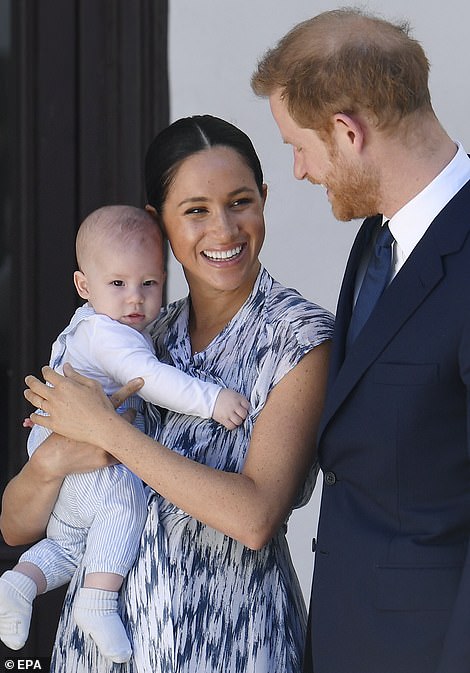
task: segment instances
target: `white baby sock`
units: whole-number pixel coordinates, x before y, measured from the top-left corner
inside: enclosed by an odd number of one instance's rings
[[[80,588],[74,610],[74,617],[77,624],[84,632],[92,638],[103,656],[117,663],[127,662],[131,657],[132,649],[123,624],[117,610],[117,603],[118,593],[94,588]]]
[[[17,571],[6,571],[0,578],[0,638],[6,646],[14,650],[22,648],[28,637],[32,611],[32,603],[37,594],[37,585],[31,578]]]

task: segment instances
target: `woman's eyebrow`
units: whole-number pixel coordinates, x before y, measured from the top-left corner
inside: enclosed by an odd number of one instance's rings
[[[194,197],[189,197],[182,200],[178,205],[178,207],[187,203],[192,203],[197,202],[206,201],[210,200],[206,197],[202,196],[192,196]]]

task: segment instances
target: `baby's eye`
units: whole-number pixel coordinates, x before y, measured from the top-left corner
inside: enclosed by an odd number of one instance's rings
[[[120,280],[113,280],[111,284],[116,287],[122,287],[124,284],[124,282]]]
[[[146,287],[152,286],[156,284],[156,281],[154,280],[147,280],[142,283],[142,284],[145,288]]]

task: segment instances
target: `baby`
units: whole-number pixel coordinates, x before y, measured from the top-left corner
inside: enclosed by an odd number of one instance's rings
[[[111,394],[129,380],[139,376],[146,381],[131,405],[138,409],[144,406],[143,400],[177,412],[213,419],[231,430],[242,423],[248,414],[249,402],[234,391],[191,377],[172,366],[158,362],[147,329],[160,313],[165,276],[162,233],[154,218],[144,210],[128,206],[102,207],[89,215],[81,225],[77,235],[76,250],[79,270],[73,276],[78,295],[87,302],[76,311],[70,323],[53,344],[50,365],[59,372],[66,361],[81,373],[99,381],[107,394]],[[47,528],[47,538],[37,543],[20,557],[18,564],[0,577],[0,638],[10,649],[19,649],[25,644],[29,631],[33,601],[36,595],[68,583],[84,556],[85,577],[74,610],[75,621],[85,634],[91,636],[104,656],[118,663],[128,661],[133,651],[117,609],[118,591],[136,556],[146,515],[146,496],[142,482],[122,464],[83,474],[72,474],[65,478]],[[29,456],[51,433],[40,426],[33,426],[28,439]],[[143,413],[137,413],[136,425],[144,430]]]

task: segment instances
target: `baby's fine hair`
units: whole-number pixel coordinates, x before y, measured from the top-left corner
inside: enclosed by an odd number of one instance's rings
[[[104,246],[119,244],[125,246],[139,241],[143,243],[148,242],[151,237],[159,244],[163,245],[163,239],[160,227],[154,217],[144,209],[128,205],[106,205],[92,212],[84,219],[79,228],[76,239],[76,254],[78,265],[81,270],[84,262],[89,256],[94,254]]]

